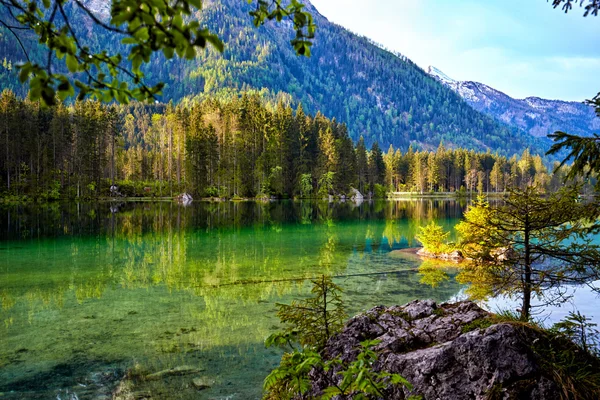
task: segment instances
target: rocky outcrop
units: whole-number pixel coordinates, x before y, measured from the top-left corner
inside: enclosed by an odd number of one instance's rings
[[[431,300],[411,302],[404,306],[385,307],[379,306],[353,318],[346,325],[342,332],[330,339],[324,351],[325,358],[339,357],[344,361],[351,361],[355,359],[361,341],[377,339],[381,341],[375,349],[379,355],[377,369],[402,375],[413,384],[413,391],[399,386],[388,389],[387,399],[403,399],[412,394],[422,395],[423,400],[509,398],[530,399],[558,399],[557,385],[543,373],[538,360],[530,347],[536,333],[521,326],[508,323],[491,324],[488,313],[471,302],[438,305]],[[334,371],[312,373],[312,394],[317,394],[326,387]]]
[[[418,255],[425,258],[431,258],[443,260],[445,261],[460,262],[464,260],[462,253],[458,250],[454,250],[449,252],[438,253],[430,252],[424,248],[420,248],[416,253]]]

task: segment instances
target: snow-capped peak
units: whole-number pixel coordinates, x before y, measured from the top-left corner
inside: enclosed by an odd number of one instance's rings
[[[600,127],[600,119],[596,118],[593,108],[585,104],[555,100],[548,100],[537,97],[530,97],[523,99],[515,99],[498,90],[478,82],[468,81],[457,81],[449,77],[437,68],[430,66],[428,70],[429,75],[459,95],[474,109],[489,115],[495,119],[523,130],[536,137],[544,137],[548,134],[560,129],[586,136]]]
[[[428,74],[436,78],[444,83],[450,84],[457,83],[457,81],[451,78],[444,73],[440,70],[433,66],[429,66],[428,70]]]

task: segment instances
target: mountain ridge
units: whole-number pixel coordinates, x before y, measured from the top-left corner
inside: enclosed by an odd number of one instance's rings
[[[596,115],[593,107],[583,103],[569,101],[545,99],[537,96],[531,96],[521,99],[514,98],[501,91],[483,83],[472,81],[458,81],[453,79],[434,66],[430,66],[427,72],[439,82],[453,90],[475,109],[488,115],[502,122],[522,130],[534,137],[544,137],[558,130],[588,137],[594,130],[600,130],[600,120]]]
[[[304,1],[316,20],[317,30],[311,58],[297,57],[289,43],[294,34],[289,22],[282,24],[268,23],[256,29],[248,13],[254,5],[236,0],[212,0],[203,3],[204,8],[192,16],[221,37],[227,47],[222,54],[210,48],[193,60],[165,59],[160,54],[154,55],[145,70],[149,83],[166,82],[163,98],[165,102],[200,96],[213,96],[224,91],[234,93],[250,90],[268,90],[273,94],[286,93],[297,103],[302,103],[306,111],[312,114],[319,112],[330,118],[346,123],[351,137],[356,141],[363,135],[368,146],[377,141],[383,149],[391,144],[404,150],[411,146],[423,149],[434,149],[443,141],[446,146],[466,148],[481,151],[496,151],[508,155],[519,153],[526,147],[531,147],[533,152],[543,153],[549,142],[540,141],[474,110],[456,93],[438,82],[406,57],[381,48],[370,40],[329,21],[310,2]],[[122,53],[126,48],[109,33],[88,26],[84,20],[77,28],[90,48]],[[87,4],[96,11],[105,12],[107,1],[89,0]],[[6,37],[0,38],[0,57],[15,57],[7,50]],[[68,9],[69,15],[85,18],[77,8],[72,6]]]

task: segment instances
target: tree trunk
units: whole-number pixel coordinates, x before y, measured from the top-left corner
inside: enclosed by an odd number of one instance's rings
[[[531,303],[532,281],[531,255],[530,242],[530,230],[529,215],[525,214],[524,235],[524,242],[525,258],[523,280],[523,295],[521,313],[521,321],[528,321],[530,316]]]

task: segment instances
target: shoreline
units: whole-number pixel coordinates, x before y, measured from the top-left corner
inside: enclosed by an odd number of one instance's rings
[[[442,199],[450,198],[452,199],[471,198],[479,196],[481,194],[477,192],[466,193],[452,192],[416,193],[414,192],[390,192],[388,199],[427,198],[444,198]],[[481,195],[488,197],[502,197],[509,192],[483,192]]]
[[[359,204],[364,202],[379,201],[392,201],[415,200],[431,199],[446,200],[452,200],[469,199],[474,198],[476,194],[462,196],[458,196],[452,193],[418,194],[404,193],[400,195],[395,195],[384,198],[365,199],[361,201],[335,199],[331,201],[320,198],[278,198],[274,199],[258,198],[238,198],[234,199],[214,198],[204,198],[194,199],[195,202],[264,202],[262,203],[285,201],[303,201],[333,203],[355,203]],[[49,201],[31,198],[26,200],[7,200],[0,198],[0,205],[48,204],[69,202],[82,203],[91,203],[96,202],[100,203],[111,202],[147,202],[151,203],[168,202],[173,202],[177,203],[176,196],[158,196],[156,197],[101,197],[81,199],[61,199]],[[505,193],[485,193],[484,196],[497,198],[502,197]]]

